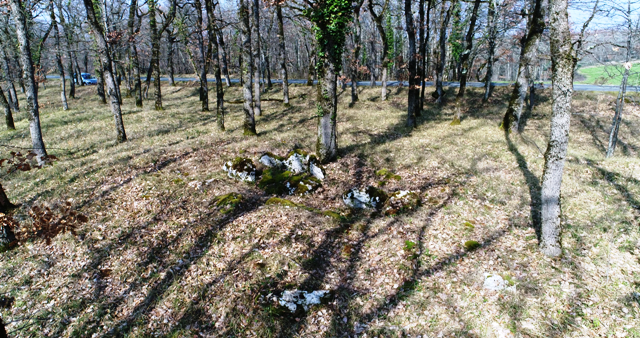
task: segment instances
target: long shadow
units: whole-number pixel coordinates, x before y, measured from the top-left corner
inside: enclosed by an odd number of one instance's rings
[[[505,129],[505,139],[508,146],[508,150],[515,156],[519,168],[525,178],[529,190],[530,200],[530,215],[532,223],[532,227],[535,231],[538,241],[541,237],[541,186],[538,177],[529,169],[525,158],[519,151],[510,138],[509,132]]]
[[[640,186],[640,180],[634,179],[636,178],[621,175],[621,174],[609,171],[596,165],[592,161],[587,161],[587,165],[592,168],[598,171],[600,175],[618,191],[629,205],[633,209],[636,211],[635,219],[637,220],[640,219],[640,202],[629,190],[629,189],[619,182],[620,177],[631,182],[636,185]]]
[[[482,250],[488,247],[505,234],[508,230],[497,230],[492,233],[480,243],[480,247],[474,251],[458,250],[435,262],[426,269],[422,270],[414,269],[413,273],[401,287],[394,293],[386,297],[386,300],[377,306],[361,315],[358,321],[365,326],[378,317],[383,317],[398,305],[402,301],[406,299],[411,295],[418,285],[421,279],[428,278],[439,272],[443,271],[448,267],[458,262],[477,251]]]
[[[362,251],[367,243],[376,238],[390,229],[400,221],[398,217],[394,218],[374,234],[369,234],[368,224],[359,240],[353,244],[353,250],[349,258],[349,262],[347,267],[342,274],[344,276],[343,280],[336,291],[336,299],[342,304],[338,307],[343,307],[348,309],[354,296],[363,293],[355,289],[352,284],[355,276],[353,272],[360,261]],[[345,316],[335,309],[332,317],[330,326],[337,332],[348,332],[355,329],[351,326],[358,321],[358,318],[348,318],[346,323],[339,318]],[[416,261],[414,265],[414,272],[420,270],[421,266],[420,256],[424,253],[424,235],[426,230],[430,223],[426,222],[420,229],[416,242],[418,246]],[[450,203],[453,197],[453,188],[447,198],[429,211],[426,217],[429,220]],[[447,185],[447,181],[443,180],[438,182],[431,182],[424,186],[417,188],[418,191],[422,191],[427,187],[434,187]],[[409,217],[418,210],[414,210],[403,215]],[[326,336],[331,336],[332,332],[328,332]]]

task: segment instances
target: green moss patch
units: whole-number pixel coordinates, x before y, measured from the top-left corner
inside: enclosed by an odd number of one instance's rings
[[[236,207],[244,201],[244,197],[241,194],[234,192],[219,196],[214,199],[214,204],[222,214],[226,214],[233,211]]]
[[[379,176],[383,177],[386,180],[394,179],[395,180],[401,180],[401,176],[396,174],[391,171],[387,169],[381,169],[377,171],[376,170],[376,175]]]

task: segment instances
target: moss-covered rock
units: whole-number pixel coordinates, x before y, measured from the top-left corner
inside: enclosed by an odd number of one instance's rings
[[[283,168],[284,166],[284,161],[286,159],[282,157],[274,154],[270,152],[266,152],[260,156],[259,161],[261,163],[267,167],[270,168]]]
[[[290,195],[295,194],[302,195],[310,193],[318,189],[321,185],[320,180],[305,173],[297,175],[290,171],[283,171],[276,168],[267,168],[264,172],[261,179],[257,185],[267,193],[279,195]]]
[[[287,158],[284,162],[288,170],[295,174],[299,174],[304,173],[308,171],[309,155],[305,152],[299,149],[294,149],[296,150],[290,152],[287,156]]]
[[[326,175],[325,170],[323,166],[321,166],[320,162],[315,155],[310,155],[308,161],[308,170],[309,174],[316,178],[323,181]]]
[[[472,251],[477,249],[482,246],[481,245],[480,243],[474,240],[469,240],[464,243],[464,247],[469,251]]]
[[[224,214],[228,213],[232,211],[240,204],[244,201],[244,197],[241,194],[234,192],[223,195],[217,196],[214,200],[214,205],[220,212]]]
[[[368,186],[365,190],[360,190],[353,188],[349,190],[343,194],[343,202],[351,208],[358,209],[378,209],[382,207],[388,198],[386,193],[382,190],[371,186]]]
[[[415,192],[409,191],[398,191],[391,194],[386,201],[383,208],[383,213],[386,215],[395,215],[404,211],[413,210],[417,209],[421,204],[421,199],[419,195]]]
[[[246,158],[242,157],[236,157],[234,160],[226,162],[223,166],[223,170],[227,173],[228,177],[238,180],[246,182],[255,182],[257,177],[259,176],[256,167],[251,159]]]

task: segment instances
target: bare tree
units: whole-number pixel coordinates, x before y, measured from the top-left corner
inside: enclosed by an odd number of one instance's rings
[[[391,61],[388,57],[388,52],[389,48],[387,34],[384,27],[383,20],[385,16],[389,2],[389,0],[385,0],[384,4],[382,7],[380,14],[376,14],[374,7],[374,0],[368,0],[368,6],[369,12],[372,17],[374,21],[382,43],[382,65],[381,63],[382,70],[382,74],[381,83],[382,87],[381,92],[381,100],[384,101],[387,99],[387,80],[389,65]]]
[[[113,74],[111,56],[109,52],[108,44],[104,34],[104,30],[98,17],[95,12],[92,0],[83,0],[87,15],[87,21],[89,24],[98,49],[98,54],[103,67],[103,73],[107,87],[107,92],[116,127],[117,137],[117,142],[125,142],[127,138],[123,122],[120,103],[117,88],[117,84]]]
[[[530,65],[537,55],[537,43],[545,28],[544,15],[542,0],[536,0],[533,4],[533,10],[529,17],[527,24],[527,33],[521,38],[521,51],[519,63],[517,79],[512,92],[508,108],[503,119],[502,128],[508,131],[521,131],[522,124],[520,122],[525,99],[529,85],[528,77]]]
[[[10,0],[11,11],[16,25],[16,31],[19,44],[21,62],[23,69],[23,78],[25,85],[25,92],[27,100],[27,107],[32,145],[34,153],[38,156],[39,163],[43,163],[47,156],[45,145],[42,136],[39,114],[39,109],[37,87],[35,80],[35,74],[28,32],[26,8],[23,4],[21,0]]]
[[[616,100],[615,112],[610,132],[606,156],[608,158],[614,154],[618,139],[618,134],[623,113],[628,81],[632,65],[630,61],[633,50],[632,47],[632,41],[633,37],[636,32],[633,26],[632,11],[632,0],[627,0],[627,7],[626,9],[615,6],[613,9],[621,14],[625,21],[626,35],[626,44],[623,46],[619,46],[626,50],[624,69],[619,91]]]
[[[282,7],[279,1],[276,5],[276,13],[278,25],[278,47],[280,66],[281,74],[282,78],[283,92],[283,106],[289,106],[289,92],[288,75],[286,61],[287,63],[287,57],[285,45],[285,41],[283,19]]]
[[[63,106],[63,110],[69,110],[66,93],[66,81],[64,69],[61,56],[61,48],[60,37],[57,20],[56,19],[53,0],[49,0],[49,7],[51,22],[51,26],[53,27],[53,31],[55,46],[56,47],[55,54],[56,65],[57,65],[60,76],[61,84],[61,101]]]

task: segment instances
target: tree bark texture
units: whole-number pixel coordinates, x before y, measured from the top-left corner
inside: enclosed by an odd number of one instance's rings
[[[528,68],[537,55],[537,43],[545,28],[544,15],[542,0],[535,0],[533,12],[528,23],[528,31],[521,41],[521,53],[519,63],[517,79],[512,92],[508,108],[503,119],[502,127],[509,131],[520,132],[520,121],[527,92],[529,86],[528,75]]]
[[[242,43],[242,59],[247,60],[245,61],[246,69],[239,68],[242,74],[243,72],[243,96],[244,100],[243,109],[245,117],[244,122],[244,135],[256,135],[255,120],[253,105],[253,94],[252,90],[253,72],[253,66],[251,48],[251,30],[249,17],[250,13],[246,2],[252,0],[240,0],[239,15],[241,23]]]
[[[20,55],[23,72],[23,80],[25,84],[25,90],[29,123],[29,127],[31,136],[33,151],[37,155],[39,163],[43,163],[47,156],[45,145],[42,136],[39,114],[37,87],[35,80],[35,73],[31,55],[31,48],[28,34],[29,30],[27,24],[25,9],[21,0],[10,0],[11,11],[14,19],[20,51]]]
[[[142,87],[140,73],[139,58],[138,56],[136,36],[139,31],[136,28],[136,14],[138,9],[137,4],[137,0],[131,0],[129,8],[128,26],[130,57],[131,65],[132,67],[134,87],[134,94],[136,107],[143,107],[142,92]]]
[[[117,89],[117,84],[113,74],[111,56],[109,52],[108,45],[102,27],[98,18],[95,13],[92,0],[83,0],[87,15],[87,20],[89,24],[98,48],[97,52],[103,67],[103,74],[107,87],[107,93],[109,97],[110,106],[114,117],[117,135],[116,140],[118,142],[125,142],[127,139],[122,117],[120,102]]]
[[[260,32],[259,28],[260,18],[260,9],[259,0],[249,0],[251,3],[251,18],[250,16],[251,26],[252,52],[253,56],[252,60],[254,69],[254,112],[255,116],[261,116],[261,101],[260,94],[261,96],[260,69],[261,62],[260,60],[261,56],[260,51]]]
[[[541,190],[541,199],[542,203],[541,216],[542,221],[541,230],[540,248],[545,255],[554,257],[562,254],[561,242],[561,188],[563,169],[568,146],[574,71],[575,63],[572,46],[567,9],[569,0],[549,0],[549,9],[550,45],[552,64],[552,109],[550,137],[547,149],[545,153],[545,162],[542,179]]]
[[[412,0],[404,0],[404,7],[407,33],[409,46],[408,47],[409,61],[408,59],[409,81],[408,99],[407,118],[406,125],[409,127],[416,127],[416,122],[417,111],[419,108],[419,77],[417,73],[417,60],[416,39],[415,28],[413,18],[413,13],[411,7]]]
[[[3,90],[0,87],[0,107],[3,109],[5,117],[6,122],[6,126],[8,130],[15,130],[15,126],[12,114],[11,107],[5,95]]]

